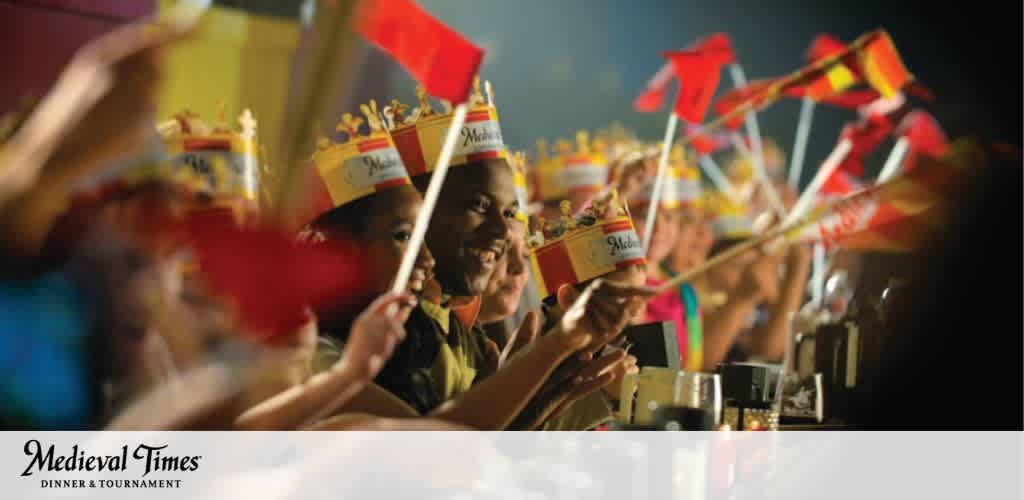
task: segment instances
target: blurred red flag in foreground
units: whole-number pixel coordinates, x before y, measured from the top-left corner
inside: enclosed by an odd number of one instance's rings
[[[922,110],[916,110],[911,112],[902,120],[898,129],[898,134],[907,138],[909,142],[909,149],[902,168],[906,171],[914,167],[918,155],[923,154],[934,156],[940,156],[946,153],[949,145],[945,134],[933,116]]]
[[[365,296],[365,283],[362,258],[359,247],[352,242],[336,240],[309,243],[296,241],[294,236],[275,227],[258,225],[243,227],[236,224],[230,211],[205,210],[190,214],[187,223],[202,279],[213,291],[229,301],[236,309],[240,321],[258,340],[274,343],[287,342],[294,331],[309,319],[308,309],[323,304],[335,304]]]
[[[921,161],[928,166],[902,174],[885,183],[861,190],[820,208],[813,213],[809,222],[789,233],[786,239],[803,242],[822,242],[827,247],[839,246],[849,249],[875,251],[912,251],[943,223],[941,203],[949,201],[957,186],[961,186],[962,174],[968,170],[949,161],[924,156]]]
[[[863,175],[863,159],[876,149],[894,130],[894,126],[889,118],[883,115],[872,115],[866,119],[846,125],[841,134],[840,138],[850,140],[852,145],[851,149],[838,168],[856,177]]]

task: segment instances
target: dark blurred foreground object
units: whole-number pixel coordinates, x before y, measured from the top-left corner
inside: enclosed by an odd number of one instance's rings
[[[885,332],[876,366],[870,380],[870,400],[859,411],[859,429],[1022,430],[1022,388],[1021,245],[1022,166],[1019,148],[989,146],[973,153],[982,155],[974,177],[958,200],[954,201],[948,224],[911,264],[906,285],[897,287],[884,301],[880,310]]]
[[[637,358],[637,366],[654,366],[671,368],[677,370],[681,369],[679,361],[679,351],[674,322],[655,322],[629,326],[623,332],[629,346],[629,353]]]

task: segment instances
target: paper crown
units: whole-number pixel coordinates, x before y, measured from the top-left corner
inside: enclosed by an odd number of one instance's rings
[[[560,169],[559,159],[551,155],[547,141],[539,138],[536,143],[537,157],[532,173],[535,201],[561,200],[567,195],[567,191],[559,180]]]
[[[531,257],[531,275],[541,296],[547,297],[555,293],[563,285],[574,285],[632,265],[645,263],[643,247],[636,233],[627,208],[619,200],[617,192],[613,190],[606,195],[592,201],[589,207],[573,216],[571,204],[567,201],[561,203],[562,215],[556,221],[546,221],[541,218],[533,219],[534,230],[528,238],[528,244],[533,251]]]
[[[397,150],[411,177],[431,172],[440,153],[445,136],[452,122],[453,114],[445,102],[445,112],[438,112],[433,109],[426,91],[421,85],[415,90],[420,104],[407,118],[404,112],[408,107],[395,100],[383,111],[389,122],[390,132]],[[470,99],[468,113],[457,141],[450,165],[457,166],[480,160],[507,158],[490,83],[486,83],[487,93],[486,101],[480,90],[479,79],[475,79]]]
[[[189,170],[206,181],[205,190],[216,196],[234,196],[253,201],[258,199],[258,150],[256,136],[257,123],[250,111],[246,108],[238,118],[239,130],[234,130],[220,117],[217,122],[211,123],[200,119],[198,115],[186,110],[157,125],[168,163],[175,169]]]
[[[317,177],[329,196],[332,209],[374,193],[412,183],[391,137],[385,129],[377,109],[377,103],[372,100],[367,104],[360,105],[360,109],[366,118],[355,117],[346,112],[335,129],[346,137],[340,142],[333,143],[327,138],[318,139],[317,150],[311,158],[316,168]],[[359,132],[364,122],[368,125],[369,133],[364,135]]]
[[[686,158],[682,147],[677,146],[672,149],[664,185],[659,204],[663,208],[672,209],[684,206],[699,206],[702,199],[702,193],[699,170]],[[629,200],[630,203],[641,205],[649,203],[653,196],[655,179],[651,178],[643,189],[638,190]]]
[[[555,142],[555,155],[545,166],[543,175],[537,175],[540,182],[539,190],[543,200],[555,200],[570,194],[599,192],[608,184],[609,176],[608,162],[604,152],[607,144],[600,141],[591,141],[588,133],[580,130],[576,135],[575,145],[564,139]]]
[[[723,239],[745,238],[754,235],[754,218],[746,204],[739,203],[720,193],[705,197],[705,211],[710,218],[713,232],[716,238]]]

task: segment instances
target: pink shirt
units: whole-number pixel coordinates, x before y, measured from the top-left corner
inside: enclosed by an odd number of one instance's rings
[[[687,325],[684,304],[677,290],[674,290],[656,297],[648,302],[645,322],[671,321],[675,323],[681,366],[685,366],[687,347]],[[651,278],[647,278],[647,285],[656,288],[665,282],[664,281]]]

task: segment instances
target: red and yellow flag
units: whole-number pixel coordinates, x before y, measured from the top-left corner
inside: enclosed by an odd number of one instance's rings
[[[890,98],[911,81],[913,77],[906,68],[889,34],[883,30],[873,34],[871,39],[856,53],[860,69],[868,83],[886,98]]]

